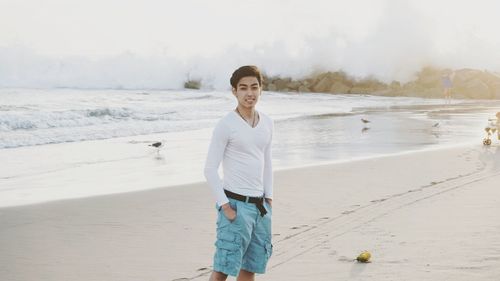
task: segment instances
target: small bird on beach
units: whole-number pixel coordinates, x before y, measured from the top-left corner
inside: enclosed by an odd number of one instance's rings
[[[363,128],[362,129],[362,133],[364,133],[370,129],[371,128],[365,127]]]
[[[164,147],[164,143],[166,142],[162,141],[160,142],[156,142],[149,145],[147,146],[151,146],[156,148],[158,150],[156,151],[159,156],[160,150]]]
[[[437,123],[434,124],[433,127],[438,127],[440,125],[438,121]]]
[[[366,123],[370,123],[372,121],[366,120],[368,119],[361,118],[361,121],[366,124]]]
[[[152,146],[156,148],[161,148],[163,144],[162,142],[155,142],[155,143],[148,145],[151,146]]]

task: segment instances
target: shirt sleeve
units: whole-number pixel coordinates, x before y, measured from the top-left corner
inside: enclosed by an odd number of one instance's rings
[[[264,161],[265,161],[264,166],[264,175],[263,179],[264,191],[264,197],[266,198],[273,199],[273,178],[272,157],[272,140],[274,132],[274,125],[272,121],[271,122],[271,137],[269,142],[265,150]]]
[[[224,192],[223,186],[223,182],[219,175],[218,170],[223,158],[225,150],[229,140],[229,136],[230,132],[228,127],[221,122],[219,122],[214,129],[209,147],[206,161],[204,170],[204,174],[219,207],[229,202],[227,197]]]

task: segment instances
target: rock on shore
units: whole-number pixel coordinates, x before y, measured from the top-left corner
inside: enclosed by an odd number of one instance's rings
[[[417,73],[414,80],[404,83],[397,81],[393,81],[390,83],[384,83],[372,77],[368,77],[363,79],[356,79],[341,71],[319,73],[311,75],[302,79],[298,79],[294,80],[289,77],[265,77],[264,86],[264,90],[283,92],[293,92],[302,93],[313,92],[339,94],[367,94],[389,96],[410,96],[432,98],[440,98],[444,95],[441,81],[443,73],[452,72],[449,70],[427,67]],[[452,94],[454,98],[473,99],[500,99],[500,75],[492,72],[472,69],[459,69],[454,71]]]

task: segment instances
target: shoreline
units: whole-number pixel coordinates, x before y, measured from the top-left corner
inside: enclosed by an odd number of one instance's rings
[[[380,154],[365,156],[329,161],[317,161],[316,163],[306,164],[295,166],[289,166],[277,168],[274,168],[274,172],[284,172],[309,168],[316,168],[324,166],[348,164],[355,162],[380,159],[390,157],[395,157],[401,155],[408,155],[423,152],[435,151],[459,148],[461,147],[465,148],[473,145],[476,143],[471,141],[472,142],[465,142],[457,144],[442,144],[423,147],[416,149]],[[203,185],[207,183],[203,180],[198,181],[179,183],[173,183],[170,185],[161,186],[135,190],[113,192],[115,193],[96,194],[88,196],[62,198],[24,204],[12,205],[6,205],[0,206],[0,210],[7,208],[12,208],[45,204],[49,204],[55,202],[90,199],[100,197],[113,196],[123,194],[130,194],[153,190],[157,190],[173,188],[180,188],[195,185]]]
[[[77,198],[83,198],[169,187],[204,182],[203,170],[211,129],[207,127],[202,129],[171,133],[141,135],[108,139],[46,145],[0,150],[0,158],[5,159],[5,167],[0,174],[0,207],[19,206]],[[328,117],[313,116],[281,122],[276,128],[273,146],[273,163],[276,171],[305,168],[312,166],[335,164],[387,156],[466,145],[479,144],[483,137],[483,123],[495,108],[479,105],[472,110],[463,110],[463,106],[452,106],[450,112],[443,106],[419,105],[406,107],[402,110],[393,106],[385,110],[375,107],[372,111],[364,109],[362,114]],[[160,152],[147,145],[160,140],[166,143]],[[362,117],[371,121],[368,126],[360,121]],[[43,163],[36,159],[44,159]]]
[[[407,150],[396,152],[390,152],[382,154],[375,154],[373,155],[356,157],[348,159],[344,159],[328,161],[322,161],[310,164],[306,164],[297,166],[289,166],[281,168],[274,169],[275,172],[280,171],[296,170],[297,169],[318,167],[328,165],[346,164],[347,163],[368,160],[395,156],[411,154],[415,153],[431,151],[435,151],[465,147],[469,147],[477,144],[481,142],[469,141],[467,142],[463,142],[456,144],[444,144],[428,145],[420,148]],[[200,182],[193,182],[196,183],[202,183]]]

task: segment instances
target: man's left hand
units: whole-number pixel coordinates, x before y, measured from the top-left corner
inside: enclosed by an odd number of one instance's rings
[[[265,199],[268,204],[272,207],[272,199],[271,198],[267,198]]]

